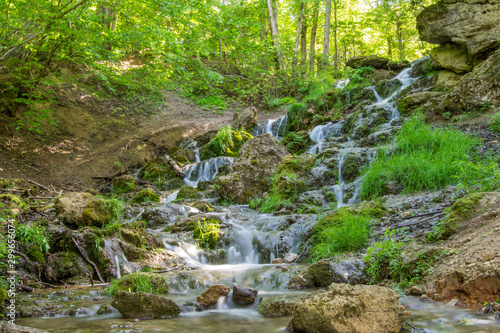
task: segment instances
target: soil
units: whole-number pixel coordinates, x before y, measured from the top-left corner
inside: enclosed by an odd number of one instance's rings
[[[93,188],[96,180],[131,171],[135,167],[154,157],[159,152],[177,145],[184,137],[196,138],[212,130],[216,130],[230,122],[236,109],[243,109],[247,106],[233,105],[221,114],[200,108],[193,102],[179,96],[175,91],[165,91],[163,105],[155,109],[149,108],[147,113],[142,107],[136,112],[137,105],[133,105],[128,108],[115,107],[124,103],[116,99],[103,99],[80,90],[65,87],[58,90],[59,102],[49,107],[54,111],[52,116],[58,126],[44,125],[42,134],[22,128],[16,131],[13,118],[0,118],[0,178],[13,178],[34,180],[46,186],[52,185],[57,190],[79,190]],[[258,121],[281,116],[280,112],[268,113],[259,109]]]

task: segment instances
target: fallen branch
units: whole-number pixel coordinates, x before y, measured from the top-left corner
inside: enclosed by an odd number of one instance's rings
[[[19,193],[23,193],[25,191],[21,190],[9,189],[0,188],[0,191],[9,192]]]
[[[17,283],[14,285],[18,288],[28,292],[33,292],[34,289],[30,287],[23,285],[17,284]]]
[[[71,237],[71,238],[76,247],[82,256],[94,269],[101,283],[104,283],[104,281],[101,276],[97,267],[86,255],[77,242],[73,236],[72,234]]]
[[[440,210],[438,211],[422,214],[416,215],[404,217],[397,218],[397,219],[401,219],[403,220],[407,219],[411,219],[424,216],[433,215],[438,213],[442,213],[443,211],[444,210]]]
[[[180,179],[184,179],[186,177],[184,173],[181,170],[181,169],[175,161],[168,155],[165,156],[165,157],[174,170],[174,171]]]
[[[30,180],[27,180],[28,182],[38,186],[43,189],[44,189],[49,192],[54,192],[52,191],[46,187],[40,184]]]

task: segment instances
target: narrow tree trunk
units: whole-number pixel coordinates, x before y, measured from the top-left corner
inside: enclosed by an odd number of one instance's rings
[[[330,24],[331,18],[331,0],[326,0],[325,11],[325,20],[324,33],[323,54],[323,59],[322,63],[324,68],[328,67],[329,49],[330,28],[331,22]]]
[[[306,15],[305,13],[302,26],[301,37],[301,63],[300,65],[304,73],[306,72],[306,68],[305,68],[307,60],[307,29],[308,27]]]
[[[338,26],[337,21],[337,0],[334,0],[334,40],[335,54],[334,63],[335,71],[339,70],[338,69],[338,53],[337,34],[337,30]]]
[[[397,33],[398,41],[399,45],[400,61],[403,61],[404,59],[403,52],[402,37],[402,33],[401,28],[402,24],[399,19],[400,19],[400,15],[396,14]]]
[[[276,50],[280,67],[280,69],[286,69],[284,61],[282,52],[281,52],[279,40],[279,35],[277,23],[277,14],[276,17],[273,10],[273,6],[271,0],[267,0],[269,15],[271,22],[271,29],[273,40]]]
[[[316,37],[318,22],[319,4],[316,4],[314,9],[313,18],[313,24],[311,32],[310,48],[309,57],[310,61],[310,65],[309,69],[312,73],[314,76],[315,54],[315,49]]]
[[[222,33],[220,30],[219,35],[219,61],[222,65],[223,61],[223,49],[222,51],[223,46]]]
[[[391,58],[392,58],[392,42],[390,37],[387,38],[388,53],[388,57]]]
[[[268,35],[268,23],[269,19],[267,13],[267,6],[264,0],[264,6],[262,6],[262,24],[261,39],[261,43],[265,46],[264,48],[265,56],[263,60],[262,65],[264,70],[268,70],[268,49],[266,43],[266,42]]]
[[[304,12],[304,8],[305,4],[304,1],[301,1],[300,8],[300,14],[298,20],[296,33],[296,37],[294,49],[294,55],[292,61],[292,71],[295,72],[296,70],[298,54],[299,54],[299,50],[300,42],[302,27]]]

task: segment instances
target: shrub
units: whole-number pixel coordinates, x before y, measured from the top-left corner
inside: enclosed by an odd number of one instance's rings
[[[415,118],[404,124],[394,141],[395,149],[391,152],[380,150],[377,157],[365,171],[360,195],[363,200],[379,197],[386,194],[386,184],[391,181],[403,186],[405,193],[417,192],[423,190],[435,190],[449,185],[458,183],[457,174],[464,172],[456,161],[467,161],[474,146],[479,145],[477,140],[457,130],[452,129],[432,128],[419,118]]]
[[[322,217],[314,229],[314,233],[312,239],[314,244],[309,253],[309,259],[315,261],[324,258],[331,257],[338,253],[349,251],[356,251],[366,246],[368,242],[368,238],[370,233],[370,217],[366,215],[355,214],[346,209],[339,209],[332,214]]]
[[[46,236],[45,237],[46,228],[35,224],[29,226],[23,225],[17,225],[15,232],[15,236],[18,241],[22,243],[30,243],[37,246],[41,252],[47,253],[50,248],[48,240]]]
[[[214,219],[209,219],[208,221],[204,218],[200,221],[198,221],[197,225],[193,231],[193,238],[197,240],[199,245],[204,248],[208,250],[209,249],[214,249],[218,239],[220,235],[220,231],[218,221]]]

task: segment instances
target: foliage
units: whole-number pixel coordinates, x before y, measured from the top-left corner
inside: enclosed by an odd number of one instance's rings
[[[473,147],[478,146],[478,140],[471,137],[455,129],[432,128],[419,118],[414,118],[402,126],[394,141],[394,150],[390,151],[380,150],[375,160],[364,172],[364,178],[360,193],[362,199],[375,198],[386,194],[386,183],[393,182],[402,186],[405,192],[409,193],[424,190],[434,190],[452,184],[456,184],[463,173],[469,172],[460,165],[460,161],[468,161]]]
[[[150,189],[144,189],[136,194],[132,200],[133,203],[153,202],[160,202],[160,196],[154,192]]]
[[[239,148],[248,140],[252,138],[252,135],[243,129],[235,130],[229,124],[219,129],[216,135],[204,148],[201,153],[201,157],[204,159],[212,157],[222,156],[226,156],[237,157]]]
[[[28,226],[20,224],[16,226],[15,235],[16,238],[19,242],[28,244],[30,243],[39,247],[40,251],[46,253],[48,252],[50,248],[49,244],[48,239],[45,235],[46,231],[46,228],[42,226],[36,224],[32,224]]]
[[[348,73],[348,78],[350,79],[350,83],[359,84],[366,82],[374,73],[374,68],[372,67],[360,67],[351,72]]]
[[[197,240],[199,245],[204,248],[208,250],[209,249],[214,249],[219,238],[221,234],[218,222],[215,220],[202,218],[202,220],[198,222],[193,232],[193,238]]]
[[[495,132],[500,133],[500,112],[498,112],[494,114],[488,122],[488,125],[489,129]]]
[[[158,274],[150,273],[134,273],[125,276],[120,279],[113,280],[110,286],[104,291],[108,296],[113,297],[115,296],[117,292],[122,290],[132,292],[141,292],[159,294],[164,294],[168,292],[168,280],[166,276]]]
[[[123,213],[123,204],[119,199],[113,198],[111,199],[105,200],[106,206],[107,212],[108,210],[107,224],[109,225],[118,223]]]
[[[313,261],[334,256],[335,254],[348,251],[356,251],[366,246],[368,242],[368,238],[370,233],[370,223],[371,219],[368,215],[363,215],[351,212],[347,209],[340,209],[331,214],[321,217],[314,229],[313,239],[313,245],[309,253],[309,259]]]

